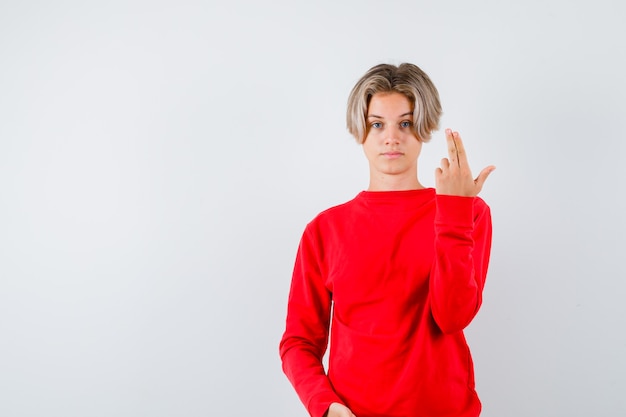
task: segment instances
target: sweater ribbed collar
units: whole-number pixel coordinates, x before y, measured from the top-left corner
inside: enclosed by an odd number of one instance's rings
[[[356,199],[361,201],[369,205],[396,205],[396,204],[404,206],[419,206],[430,200],[434,199],[436,193],[434,188],[423,188],[425,189],[394,191],[362,191],[357,195]]]

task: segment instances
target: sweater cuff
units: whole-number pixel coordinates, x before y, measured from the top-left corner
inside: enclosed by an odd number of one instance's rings
[[[307,408],[311,417],[323,417],[330,405],[334,402],[344,404],[342,400],[334,393],[329,392],[327,393],[322,393],[314,396],[310,401]]]
[[[443,224],[465,226],[473,227],[473,209],[475,197],[467,197],[447,195],[436,195],[436,205],[435,224]]]

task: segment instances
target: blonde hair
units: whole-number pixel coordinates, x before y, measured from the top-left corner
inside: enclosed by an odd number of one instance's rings
[[[381,64],[373,67],[356,83],[349,96],[347,110],[347,128],[360,145],[364,142],[369,130],[366,120],[370,100],[376,93],[383,93],[398,92],[407,97],[413,106],[413,129],[418,139],[423,142],[429,141],[431,137],[431,132],[438,129],[439,121],[442,111],[438,92],[431,80],[420,68],[413,64],[403,63],[398,66],[387,64]]]

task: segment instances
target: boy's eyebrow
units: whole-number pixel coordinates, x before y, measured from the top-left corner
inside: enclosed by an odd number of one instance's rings
[[[367,115],[367,118],[377,118],[384,119],[384,117],[373,114],[369,114],[371,115]],[[412,111],[400,115],[399,117],[412,116],[413,114],[413,112]]]

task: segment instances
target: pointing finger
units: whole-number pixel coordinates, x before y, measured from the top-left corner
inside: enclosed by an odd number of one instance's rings
[[[459,163],[459,166],[469,166],[468,160],[467,159],[467,155],[460,134],[457,132],[453,132],[453,138],[456,148]]]
[[[454,166],[458,166],[459,165],[457,145],[455,141],[454,134],[451,129],[445,129],[450,164]]]

